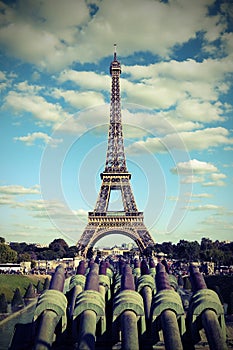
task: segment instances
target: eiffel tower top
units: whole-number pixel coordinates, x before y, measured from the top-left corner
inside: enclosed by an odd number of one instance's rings
[[[110,68],[110,74],[112,75],[117,74],[114,72],[118,72],[121,73],[121,67],[120,63],[117,59],[116,46],[116,44],[114,44],[114,59],[111,63]]]
[[[126,173],[130,175],[127,170],[125,156],[124,147],[122,126],[121,117],[121,109],[120,86],[120,81],[121,67],[120,63],[117,59],[116,48],[116,43],[114,46],[114,58],[110,66],[110,73],[112,77],[111,94],[110,117],[110,121],[108,137],[108,146],[106,159],[106,163],[104,173],[113,174]],[[101,178],[103,175],[101,173]]]

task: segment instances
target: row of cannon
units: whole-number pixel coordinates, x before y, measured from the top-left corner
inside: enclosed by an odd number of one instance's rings
[[[198,268],[190,265],[189,271],[192,288],[192,295],[187,313],[185,312],[180,295],[177,291],[177,279],[169,273],[166,263],[159,263],[155,266],[153,260],[136,260],[131,264],[122,260],[112,263],[108,260],[98,262],[82,260],[78,266],[76,274],[70,278],[68,291],[64,294],[65,272],[62,266],[58,266],[51,280],[49,289],[41,294],[38,300],[33,319],[34,329],[33,350],[64,349],[92,350],[97,349],[120,349],[131,350],[156,348],[158,344],[167,350],[195,349],[195,345],[201,340],[203,329],[207,339],[210,350],[227,350],[226,339],[226,330],[223,307],[217,294],[206,286],[204,279]]]

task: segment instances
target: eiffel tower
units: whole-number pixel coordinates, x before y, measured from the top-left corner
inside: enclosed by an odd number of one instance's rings
[[[143,252],[146,247],[154,245],[154,242],[145,225],[143,219],[143,213],[138,211],[130,183],[131,175],[127,169],[124,149],[124,145],[121,116],[120,81],[121,67],[120,63],[117,59],[116,48],[114,44],[114,58],[110,66],[110,73],[112,78],[111,93],[110,120],[108,138],[108,144],[105,169],[100,175],[102,182],[100,190],[95,207],[94,211],[88,213],[88,223],[80,239],[77,244],[79,254],[85,257],[89,249],[93,247],[97,241],[107,235],[116,233],[126,235],[135,241],[141,253]],[[124,211],[110,211],[108,210],[111,191],[120,190]]]

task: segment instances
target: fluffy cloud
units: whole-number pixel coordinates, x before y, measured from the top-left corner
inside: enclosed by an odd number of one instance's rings
[[[197,194],[191,193],[187,193],[185,194],[187,197],[200,198],[211,198],[213,195],[209,193],[201,193]]]
[[[55,147],[60,143],[62,142],[62,139],[58,139],[50,137],[50,136],[45,133],[41,132],[35,132],[31,134],[30,133],[26,136],[24,136],[14,137],[14,140],[23,142],[28,146],[32,146],[35,144],[36,140],[43,140],[45,144],[49,144],[51,147]]]
[[[77,85],[81,87],[86,89],[103,90],[109,90],[110,82],[110,77],[107,75],[101,75],[91,71],[77,71],[70,69],[69,70],[65,70],[61,72],[58,78],[58,81],[62,83],[69,81],[73,82]]]
[[[199,150],[208,149],[212,147],[217,147],[226,144],[231,144],[233,143],[233,139],[229,137],[230,135],[229,131],[226,129],[222,127],[217,127],[215,128],[209,128],[198,130],[191,132],[183,132],[179,133],[180,136],[189,150]],[[172,144],[173,146],[172,141],[173,136],[171,134],[170,138],[168,135],[168,142]]]
[[[212,148],[220,146],[227,144],[233,144],[233,139],[229,137],[230,134],[228,130],[222,127],[218,127],[214,128],[209,128],[193,131],[183,131],[179,133],[175,134],[169,134],[163,137],[159,138],[153,137],[155,138],[148,137],[145,141],[143,140],[137,141],[128,147],[128,152],[132,154],[144,153],[146,149],[154,153],[159,152],[163,152],[175,149],[183,149],[187,148],[189,151],[196,150],[203,150]]]
[[[10,195],[19,195],[36,194],[40,194],[40,192],[38,186],[39,185],[34,186],[30,188],[27,188],[23,186],[19,185],[9,185],[7,186],[0,186],[0,193]]]
[[[3,206],[7,206],[5,205],[9,206],[13,205],[15,201],[14,202],[14,197],[11,195],[3,195],[5,196],[0,196],[0,205]]]
[[[5,72],[1,71],[0,72],[0,81],[2,81],[6,80],[6,76]]]
[[[210,163],[199,161],[195,159],[186,162],[181,162],[176,165],[176,167],[172,168],[171,171],[173,174],[177,174],[182,175],[181,183],[185,184],[192,183],[201,183],[202,186],[207,187],[216,186],[218,187],[225,186],[225,182],[222,180],[226,178],[226,175],[218,171],[217,167]]]
[[[221,179],[221,180],[226,178],[226,175],[221,173],[213,173],[215,174],[211,174],[211,176],[212,180],[217,181]]]
[[[221,113],[222,115],[223,111],[220,101],[214,104],[209,103],[211,102],[203,102],[196,99],[188,99],[183,101],[178,105],[177,109],[177,113],[187,120],[189,120],[208,123],[214,122],[220,120],[222,120]]]
[[[69,7],[62,0],[36,1],[28,0],[26,1],[18,1],[12,6],[2,3],[0,42],[7,52],[19,58],[48,69],[58,69],[76,60],[83,62],[92,62],[109,54],[109,49],[115,41],[115,31],[117,27],[117,37],[121,45],[122,52],[127,55],[137,51],[149,51],[162,56],[168,56],[175,45],[180,45],[196,37],[196,32],[203,32],[206,40],[210,42],[217,40],[225,29],[225,24],[219,15],[208,17],[208,8],[213,2],[208,0],[191,2],[180,0],[167,3],[148,0],[143,1],[137,0],[102,1],[95,4],[96,11],[94,16],[89,16],[94,7],[82,1],[69,0]],[[143,22],[143,32],[138,24]]]
[[[14,78],[10,75],[12,74],[7,74],[6,72],[0,71],[0,91],[4,91],[6,89],[10,87],[12,78]]]
[[[221,187],[226,185],[224,181],[220,180],[218,180],[214,181],[204,182],[202,185],[205,187]]]
[[[2,25],[0,33],[0,42],[7,52],[23,60],[37,64],[44,68],[48,67],[52,69],[60,67],[72,62],[75,56],[73,47],[78,31],[77,27],[86,24],[89,19],[89,10],[84,0],[77,1],[70,0],[68,6],[61,0],[37,1],[27,0],[25,1],[17,1],[14,7],[1,3],[2,10],[1,17],[1,21]]]
[[[183,184],[187,184],[202,183],[204,182],[204,178],[203,176],[189,175],[190,176],[185,176],[185,177],[181,179],[181,183]]]
[[[193,206],[188,207],[189,210],[194,211],[202,211],[217,210],[217,211],[219,210],[223,210],[224,208],[220,206],[212,204],[205,204],[207,205],[202,205],[195,207],[191,207]]]
[[[173,107],[172,112],[176,119],[199,121],[207,123],[223,120],[222,114],[227,111],[230,107],[219,102],[219,95],[226,93],[229,89],[231,84],[231,80],[226,79],[226,75],[233,72],[233,60],[229,57],[221,59],[207,59],[202,62],[198,62],[194,60],[178,61],[173,60],[166,62],[162,62],[145,66],[141,66],[137,65],[133,66],[123,66],[123,70],[128,76],[129,81],[122,79],[122,86],[127,95],[127,99],[133,102],[142,104],[152,108],[164,108]]]
[[[72,90],[67,90],[55,89],[53,92],[53,96],[56,98],[64,98],[64,100],[74,107],[78,108],[79,109],[90,107],[98,105],[102,105],[105,103],[103,95],[99,93],[92,91],[79,92]]]
[[[55,138],[59,137],[60,133],[66,133],[70,134],[71,133],[77,136],[82,134],[88,131],[92,132],[92,131],[104,133],[107,136],[107,129],[109,121],[109,105],[102,104],[94,107],[88,108],[81,111],[77,113],[73,116],[67,119],[55,129],[55,133],[54,136]]]
[[[138,65],[132,66],[123,66],[123,71],[128,74],[134,79],[144,79],[149,82],[161,79],[173,80],[175,79],[180,81],[181,83],[185,81],[194,84],[197,82],[201,83],[210,82],[216,87],[216,82],[223,80],[224,76],[233,70],[233,63],[229,56],[221,59],[206,59],[201,62],[196,61],[193,59],[189,59],[182,61],[171,60],[166,62],[161,62],[147,66],[142,66]]]
[[[22,202],[15,202],[10,206],[17,208],[25,209],[29,211],[34,218],[46,219],[50,218],[56,225],[59,229],[60,227],[62,231],[69,231],[72,225],[77,225],[78,222],[81,225],[86,224],[87,220],[87,212],[83,209],[78,209],[74,210],[70,208],[64,203],[60,201],[56,200],[47,200],[39,199],[37,200],[29,200]]]
[[[31,94],[35,94],[39,92],[41,89],[42,91],[42,87],[38,85],[34,85],[28,84],[28,82],[26,81],[22,81],[24,82],[21,82],[17,84],[16,84],[15,88],[20,91],[23,92],[24,92],[31,95]]]
[[[126,98],[128,103],[134,103],[139,105],[148,107],[156,109],[163,108],[165,109],[175,104],[177,100],[184,97],[183,92],[175,88],[175,82],[169,85],[170,84],[157,85],[149,84],[145,82],[133,83],[125,79],[121,79],[122,91],[126,94]]]
[[[196,159],[194,159],[187,162],[181,162],[176,165],[176,167],[172,168],[171,171],[172,173],[177,174],[177,173],[185,175],[188,174],[204,174],[212,172],[216,172],[218,170],[213,164],[205,162],[200,161]]]
[[[62,109],[62,108],[59,104],[55,104],[48,102],[41,96],[22,92],[10,91],[6,97],[5,96],[5,101],[4,106],[9,107],[13,109],[17,112],[28,112],[32,114],[35,118],[42,122],[47,123],[58,123],[63,121],[67,115]]]

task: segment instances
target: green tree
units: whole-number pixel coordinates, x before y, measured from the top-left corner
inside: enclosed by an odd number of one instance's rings
[[[184,240],[180,240],[180,241],[177,245],[176,250],[176,254],[178,259],[190,261],[195,261],[199,259],[200,257],[200,246],[198,242],[197,241],[191,242]]]
[[[56,239],[49,244],[49,249],[50,249],[56,252],[61,250],[65,251],[64,252],[68,250],[68,246],[66,242],[65,243],[64,239]]]
[[[44,249],[46,250],[42,250],[38,252],[37,257],[38,260],[51,260],[55,259],[55,254],[53,250],[49,249]]]
[[[24,299],[34,298],[36,297],[35,290],[35,289],[32,283],[30,283],[27,288],[24,296]]]
[[[78,248],[76,246],[72,246],[70,247],[69,247],[66,253],[66,257],[68,258],[72,258],[76,256],[77,256],[78,252]]]
[[[17,262],[17,252],[10,248],[7,244],[1,243],[0,244],[0,263],[13,263]]]
[[[29,261],[31,261],[31,255],[28,253],[20,253],[22,254],[18,254],[18,262]]]
[[[0,243],[5,243],[5,238],[1,237],[0,238]]]
[[[45,290],[49,289],[50,283],[50,278],[48,277],[47,276],[44,282],[43,289],[44,290]]]
[[[221,261],[221,265],[224,258],[224,252],[219,249],[214,248],[212,249],[207,250],[203,250],[200,252],[200,256],[201,260],[206,261],[212,261],[218,264],[218,266]]]
[[[163,242],[161,245],[161,249],[163,253],[167,254],[169,256],[173,256],[173,244],[170,242]]]
[[[14,312],[24,307],[24,302],[20,292],[19,288],[17,287],[14,293],[13,298],[11,302],[12,311]]]
[[[18,254],[24,253],[25,250],[27,246],[28,245],[24,242],[19,243],[17,242],[11,242],[10,245],[11,249],[15,250]]]
[[[0,296],[0,313],[7,313],[8,304],[7,301],[6,297],[4,293],[3,292]]]
[[[44,287],[41,281],[39,280],[36,287],[37,293],[40,294],[43,292],[44,288]]]
[[[205,237],[201,239],[201,250],[204,251],[212,249],[214,246],[213,242],[209,238],[205,238]]]

